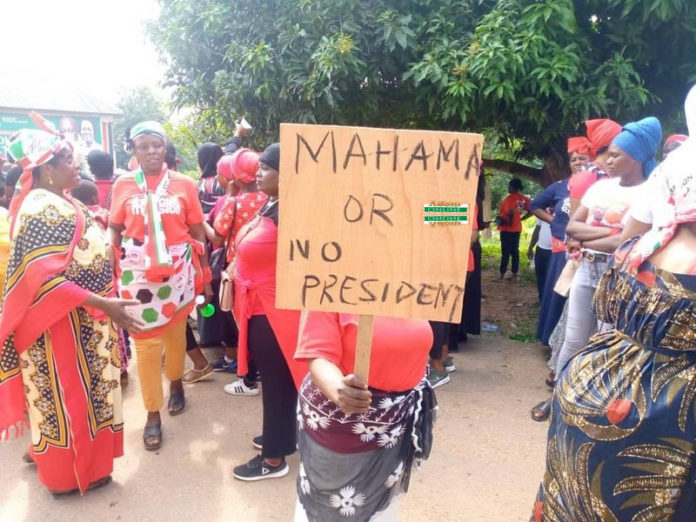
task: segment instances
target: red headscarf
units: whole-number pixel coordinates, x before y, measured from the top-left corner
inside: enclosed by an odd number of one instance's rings
[[[620,124],[609,119],[596,119],[584,121],[587,129],[587,137],[590,142],[591,156],[594,158],[599,150],[610,145],[613,139],[621,132],[622,128]]]
[[[591,154],[591,143],[586,137],[582,136],[575,136],[568,139],[567,147],[567,151],[569,155],[575,153],[590,156]]]
[[[259,164],[259,153],[247,148],[238,149],[234,154],[224,156],[217,162],[217,171],[229,181],[238,180],[244,183],[252,183],[255,179]]]

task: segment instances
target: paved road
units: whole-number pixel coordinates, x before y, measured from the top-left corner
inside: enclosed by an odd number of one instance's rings
[[[148,521],[171,520],[240,521],[291,521],[295,501],[294,474],[297,469],[297,457],[290,458],[291,473],[284,478],[246,484],[233,479],[230,469],[255,455],[249,439],[260,433],[260,397],[242,398],[226,396],[220,387],[231,379],[218,374],[211,382],[198,383],[187,389],[188,410],[179,418],[164,417],[164,446],[155,454],[142,450],[141,431],[145,418],[135,378],[125,392],[126,456],[115,461],[114,484],[86,495],[54,499],[39,483],[32,468],[22,463],[20,457],[27,440],[0,444],[0,468],[2,475],[0,494],[0,521]],[[431,457],[413,477],[410,492],[401,504],[401,520],[405,522],[439,521],[528,521],[544,462],[546,424],[534,423],[529,416],[530,407],[544,397],[544,364],[539,345],[518,343],[494,335],[470,340],[455,357],[457,368],[451,383],[438,389],[441,413],[436,428],[434,448]]]

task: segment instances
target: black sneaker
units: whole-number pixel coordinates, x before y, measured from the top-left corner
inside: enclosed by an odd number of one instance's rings
[[[261,436],[257,436],[252,438],[252,446],[257,449],[261,450],[263,447],[263,437]]]
[[[261,455],[257,455],[246,464],[233,468],[233,476],[239,480],[248,481],[256,481],[271,478],[279,478],[287,475],[289,471],[289,467],[284,458],[279,466],[271,466],[265,462]]]

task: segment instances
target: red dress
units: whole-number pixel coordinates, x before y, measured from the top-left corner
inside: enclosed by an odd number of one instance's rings
[[[114,459],[123,455],[123,424],[116,352],[117,336],[110,320],[102,312],[88,308],[84,303],[92,293],[105,297],[113,293],[111,268],[106,259],[103,231],[92,217],[79,205],[42,190],[33,190],[23,201],[16,219],[25,224],[15,229],[8,268],[4,300],[4,312],[0,317],[0,437],[21,433],[28,413],[32,442],[30,454],[36,464],[40,481],[49,489],[62,492],[79,489],[84,493],[90,484],[111,474]]]
[[[307,364],[302,361],[295,361],[294,354],[298,338],[300,310],[280,310],[275,307],[276,279],[277,226],[271,218],[258,214],[241,229],[235,241],[236,259],[234,274],[234,314],[239,330],[238,355],[238,371],[241,376],[248,372],[248,320],[255,315],[266,315],[280,346],[297,388],[299,387],[308,371]]]

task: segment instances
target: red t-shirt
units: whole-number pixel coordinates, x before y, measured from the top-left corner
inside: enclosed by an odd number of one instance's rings
[[[235,241],[235,246],[237,254],[234,269],[235,293],[239,285],[246,283],[249,289],[246,295],[247,318],[256,315],[268,315],[262,300],[257,294],[259,288],[271,288],[275,292],[276,261],[277,251],[277,227],[270,218],[256,215],[240,232]],[[240,300],[235,299],[235,307]]]
[[[569,197],[572,199],[576,199],[581,200],[587,191],[598,179],[597,173],[589,170],[583,170],[572,174],[568,181],[569,191]]]
[[[167,191],[167,196],[160,201],[160,213],[168,246],[191,241],[189,227],[203,222],[204,218],[198,195],[196,184],[191,178],[169,171],[170,181]],[[145,196],[135,182],[133,173],[120,176],[113,188],[110,223],[125,226],[124,236],[144,241],[144,222]],[[145,176],[146,182],[149,190],[154,192],[162,176]]]
[[[227,244],[227,261],[230,262],[234,259],[235,243],[234,239],[239,231],[256,213],[267,201],[268,195],[260,191],[257,192],[241,193],[236,196],[225,196],[214,222],[213,227],[217,234],[225,238],[225,241],[229,237]],[[230,229],[233,219],[235,220],[231,235]]]
[[[511,193],[504,199],[499,208],[499,216],[507,219],[511,217],[511,223],[507,225],[499,225],[498,227],[499,231],[510,232],[521,232],[522,228],[521,219],[521,215],[523,211],[528,212],[530,208],[531,199],[519,193]]]
[[[110,196],[114,180],[111,179],[107,180],[94,179],[96,180],[94,182],[97,188],[98,194],[98,205],[108,210],[111,200]]]
[[[399,392],[411,389],[423,378],[433,340],[432,329],[427,321],[389,317],[376,316],[374,320],[370,369],[368,383],[371,387],[386,391]],[[319,358],[323,358],[337,365],[344,375],[354,372],[358,318],[357,315],[307,311],[303,313],[295,359],[301,360]]]

